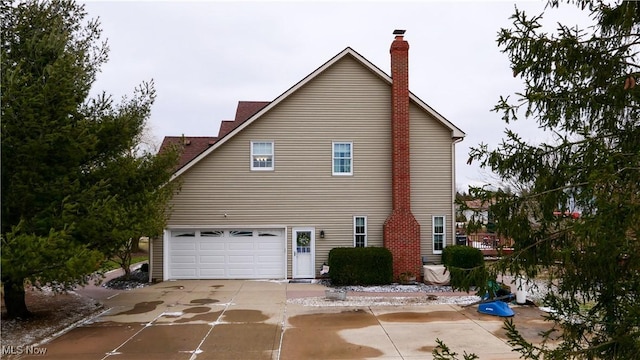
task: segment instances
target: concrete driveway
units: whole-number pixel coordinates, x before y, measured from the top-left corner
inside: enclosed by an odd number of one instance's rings
[[[92,321],[75,328],[41,347],[46,348],[46,359],[107,359],[111,360],[156,359],[279,359],[287,360],[312,359],[431,359],[436,337],[442,340],[453,350],[460,354],[474,352],[482,359],[518,359],[518,354],[512,352],[506,341],[501,318],[477,313],[476,307],[463,308],[453,305],[361,306],[354,307],[336,306],[326,307],[306,306],[287,301],[288,298],[324,296],[324,285],[260,281],[214,280],[164,282],[147,287],[118,293],[104,301],[108,311]],[[549,327],[543,323],[539,309],[527,307],[515,307],[516,315],[513,319],[524,331],[526,337],[536,339],[539,331]],[[43,356],[23,356],[24,360]]]

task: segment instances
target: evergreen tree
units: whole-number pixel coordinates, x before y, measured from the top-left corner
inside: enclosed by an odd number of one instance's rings
[[[548,278],[550,290],[543,303],[556,310],[548,316],[557,330],[548,334],[551,338],[559,337],[559,345],[534,346],[521,337],[511,323],[507,325],[511,345],[527,359],[634,359],[640,354],[640,148],[640,87],[637,83],[640,73],[637,55],[640,48],[640,2],[568,1],[569,5],[589,12],[593,25],[585,29],[558,24],[555,31],[546,31],[541,24],[542,15],[530,17],[516,8],[511,29],[501,29],[498,38],[499,47],[510,59],[514,75],[524,79],[524,91],[515,96],[502,98],[494,110],[503,114],[506,123],[524,118],[535,120],[539,126],[555,137],[550,143],[533,144],[525,142],[518,134],[508,130],[502,143],[494,150],[483,144],[471,150],[470,161],[478,161],[502,177],[506,182],[520,184],[528,191],[515,194],[478,188],[470,190],[474,197],[496,201],[490,206],[496,233],[515,241],[515,252],[492,268],[493,274],[506,273],[534,278],[543,270]],[[557,1],[550,1],[547,12],[561,5]]]
[[[30,315],[25,302],[24,284],[35,286],[48,285],[59,291],[89,281],[88,275],[97,270],[104,259],[118,246],[110,232],[122,228],[120,219],[132,216],[122,205],[124,192],[120,187],[138,176],[136,170],[129,173],[114,170],[138,143],[155,96],[152,84],[144,82],[135,92],[133,97],[116,104],[105,94],[89,99],[89,92],[101,65],[107,60],[108,45],[100,41],[101,31],[96,20],[85,20],[84,7],[67,0],[49,1],[1,1],[1,112],[2,158],[1,167],[2,225],[2,280],[8,316],[24,318]],[[145,190],[152,193],[159,187],[149,181]],[[158,159],[158,164],[169,162]],[[170,172],[171,164],[164,170]]]
[[[109,239],[108,243],[112,246],[107,253],[112,255],[124,271],[126,277],[130,276],[130,269],[132,254],[139,239],[144,236],[153,238],[161,235],[166,223],[167,208],[168,202],[179,183],[178,179],[169,183],[173,169],[177,162],[178,147],[174,148],[164,148],[162,154],[156,155],[149,153],[138,154],[134,151],[114,160],[109,166],[105,166],[93,175],[98,179],[111,178],[110,187],[117,200],[109,209],[109,223],[113,225],[102,235]]]

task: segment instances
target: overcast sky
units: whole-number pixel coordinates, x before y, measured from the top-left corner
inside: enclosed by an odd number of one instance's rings
[[[456,148],[457,187],[464,190],[471,184],[493,181],[487,171],[466,164],[469,148],[483,142],[495,147],[502,139],[506,125],[500,119],[500,114],[490,111],[501,95],[508,95],[521,89],[521,79],[513,78],[506,55],[500,52],[496,42],[498,29],[510,26],[515,4],[533,15],[545,9],[542,1],[479,1],[436,2],[426,1],[400,2],[306,2],[221,2],[217,1],[181,2],[85,2],[89,18],[99,18],[110,49],[109,60],[103,67],[94,88],[119,98],[132,92],[142,81],[154,79],[157,95],[149,125],[157,144],[168,135],[217,136],[220,120],[233,120],[238,101],[271,101],[346,47],[351,47],[384,71],[389,74],[389,51],[394,29],[406,29],[405,39],[410,43],[410,90],[468,135]],[[572,6],[565,5],[560,10],[550,9],[545,17],[553,30],[556,21],[571,24],[585,20]],[[538,131],[533,120],[509,125],[530,141],[537,141],[546,136]]]

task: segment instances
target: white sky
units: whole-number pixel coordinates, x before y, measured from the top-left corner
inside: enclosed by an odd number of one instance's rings
[[[410,90],[468,135],[456,148],[457,188],[464,190],[471,184],[493,181],[487,171],[466,164],[469,148],[484,142],[495,148],[501,140],[506,126],[500,119],[501,115],[490,111],[502,95],[508,95],[521,89],[521,79],[513,78],[507,57],[497,47],[496,38],[500,27],[510,27],[515,2],[500,1],[326,2],[222,2],[218,1],[164,2],[88,2],[84,3],[89,18],[99,17],[103,34],[110,47],[109,59],[93,88],[111,94],[117,99],[132,92],[142,81],[155,80],[157,96],[149,123],[156,144],[168,135],[217,136],[220,120],[233,120],[238,101],[271,101],[346,47],[351,47],[384,71],[389,74],[389,51],[394,29],[406,29],[405,39],[410,43]],[[548,11],[549,31],[555,30],[555,21],[572,24],[583,18],[571,5]],[[546,139],[531,119],[508,125],[530,141]],[[519,1],[516,5],[532,15],[543,11],[544,3],[537,1]]]

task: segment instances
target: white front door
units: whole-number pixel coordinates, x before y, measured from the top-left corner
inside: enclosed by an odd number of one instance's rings
[[[315,260],[315,228],[292,228],[292,235],[293,273],[293,278],[315,278],[315,272],[314,268]]]

